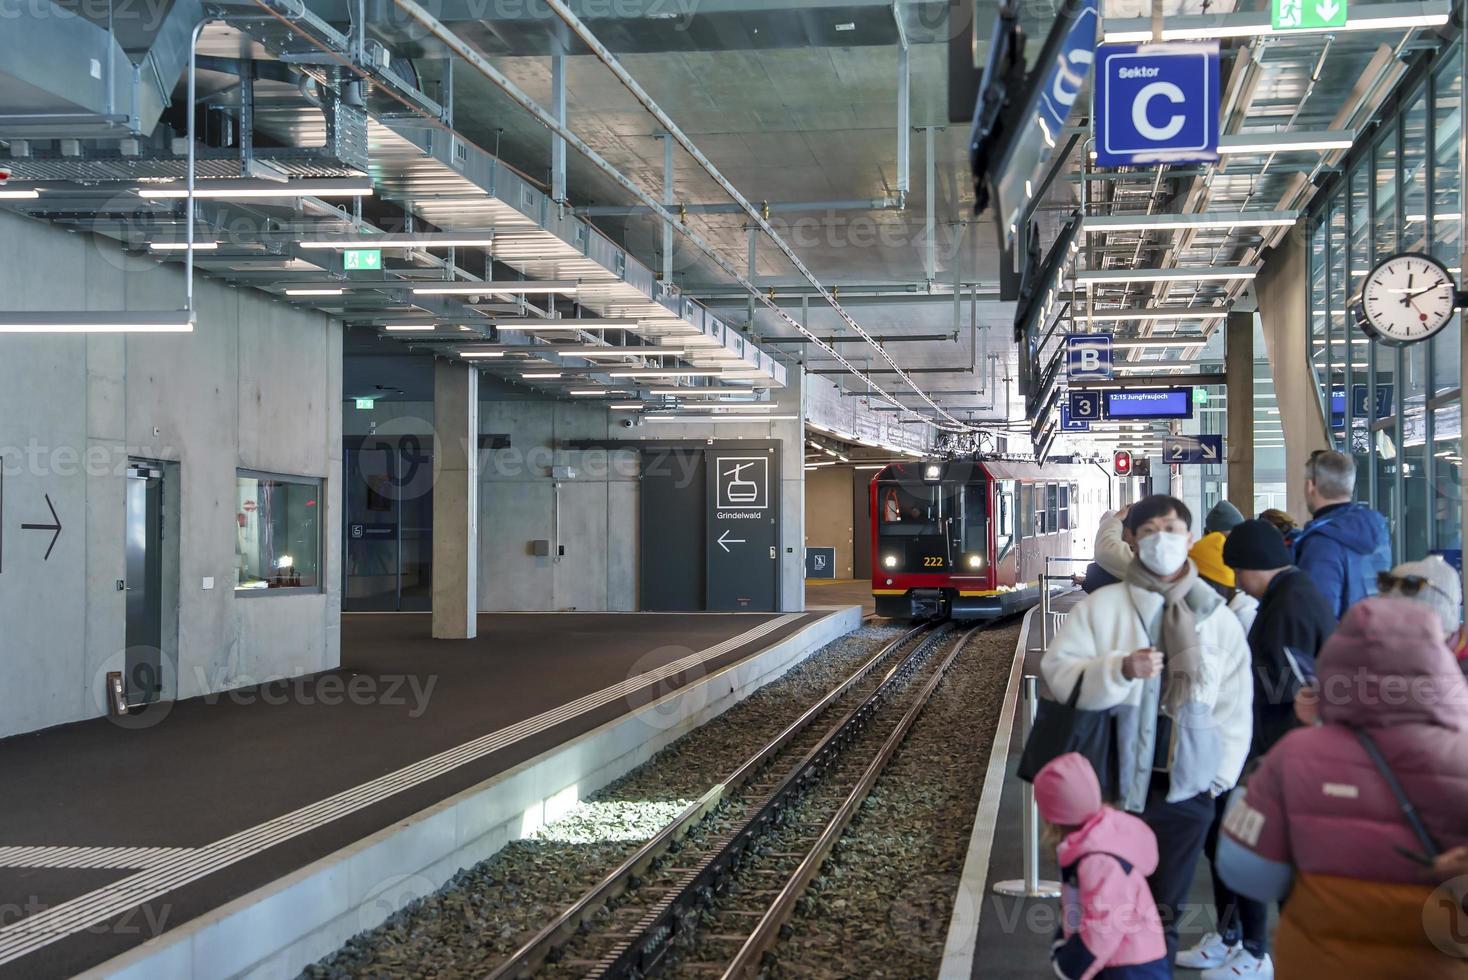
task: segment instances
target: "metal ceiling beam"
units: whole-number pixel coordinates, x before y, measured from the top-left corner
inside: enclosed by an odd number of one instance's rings
[[[1372,3],[1351,8],[1344,26],[1281,30],[1274,29],[1269,9],[1213,14],[1168,16],[1164,22],[1160,40],[1169,41],[1244,37],[1285,36],[1296,37],[1308,34],[1325,34],[1363,31],[1409,30],[1415,28],[1447,25],[1451,14],[1451,4],[1446,0],[1430,0],[1424,2]],[[1105,43],[1144,43],[1153,40],[1152,18],[1119,18],[1106,21],[1103,38]]]

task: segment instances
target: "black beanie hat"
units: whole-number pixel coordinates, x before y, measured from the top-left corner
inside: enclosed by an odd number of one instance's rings
[[[1222,556],[1225,564],[1236,570],[1271,570],[1293,564],[1293,558],[1278,529],[1269,521],[1261,519],[1251,519],[1238,524],[1228,535],[1224,543]]]

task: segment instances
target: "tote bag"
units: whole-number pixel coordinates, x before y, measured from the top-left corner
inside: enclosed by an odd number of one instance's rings
[[[1018,776],[1030,783],[1043,767],[1058,756],[1072,752],[1085,756],[1094,767],[1105,800],[1114,798],[1117,782],[1116,744],[1112,710],[1089,710],[1076,707],[1085,678],[1083,673],[1065,703],[1042,697],[1037,707],[1036,716],[1020,760]]]

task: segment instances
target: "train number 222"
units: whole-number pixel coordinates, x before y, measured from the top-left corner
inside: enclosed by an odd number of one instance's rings
[[[925,556],[923,560],[924,567],[943,567],[945,563],[943,558],[940,556]]]

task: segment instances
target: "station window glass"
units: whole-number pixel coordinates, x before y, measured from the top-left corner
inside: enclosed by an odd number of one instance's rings
[[[236,592],[251,593],[287,589],[317,591],[321,590],[322,514],[323,485],[321,480],[240,472],[237,477],[236,522]]]

